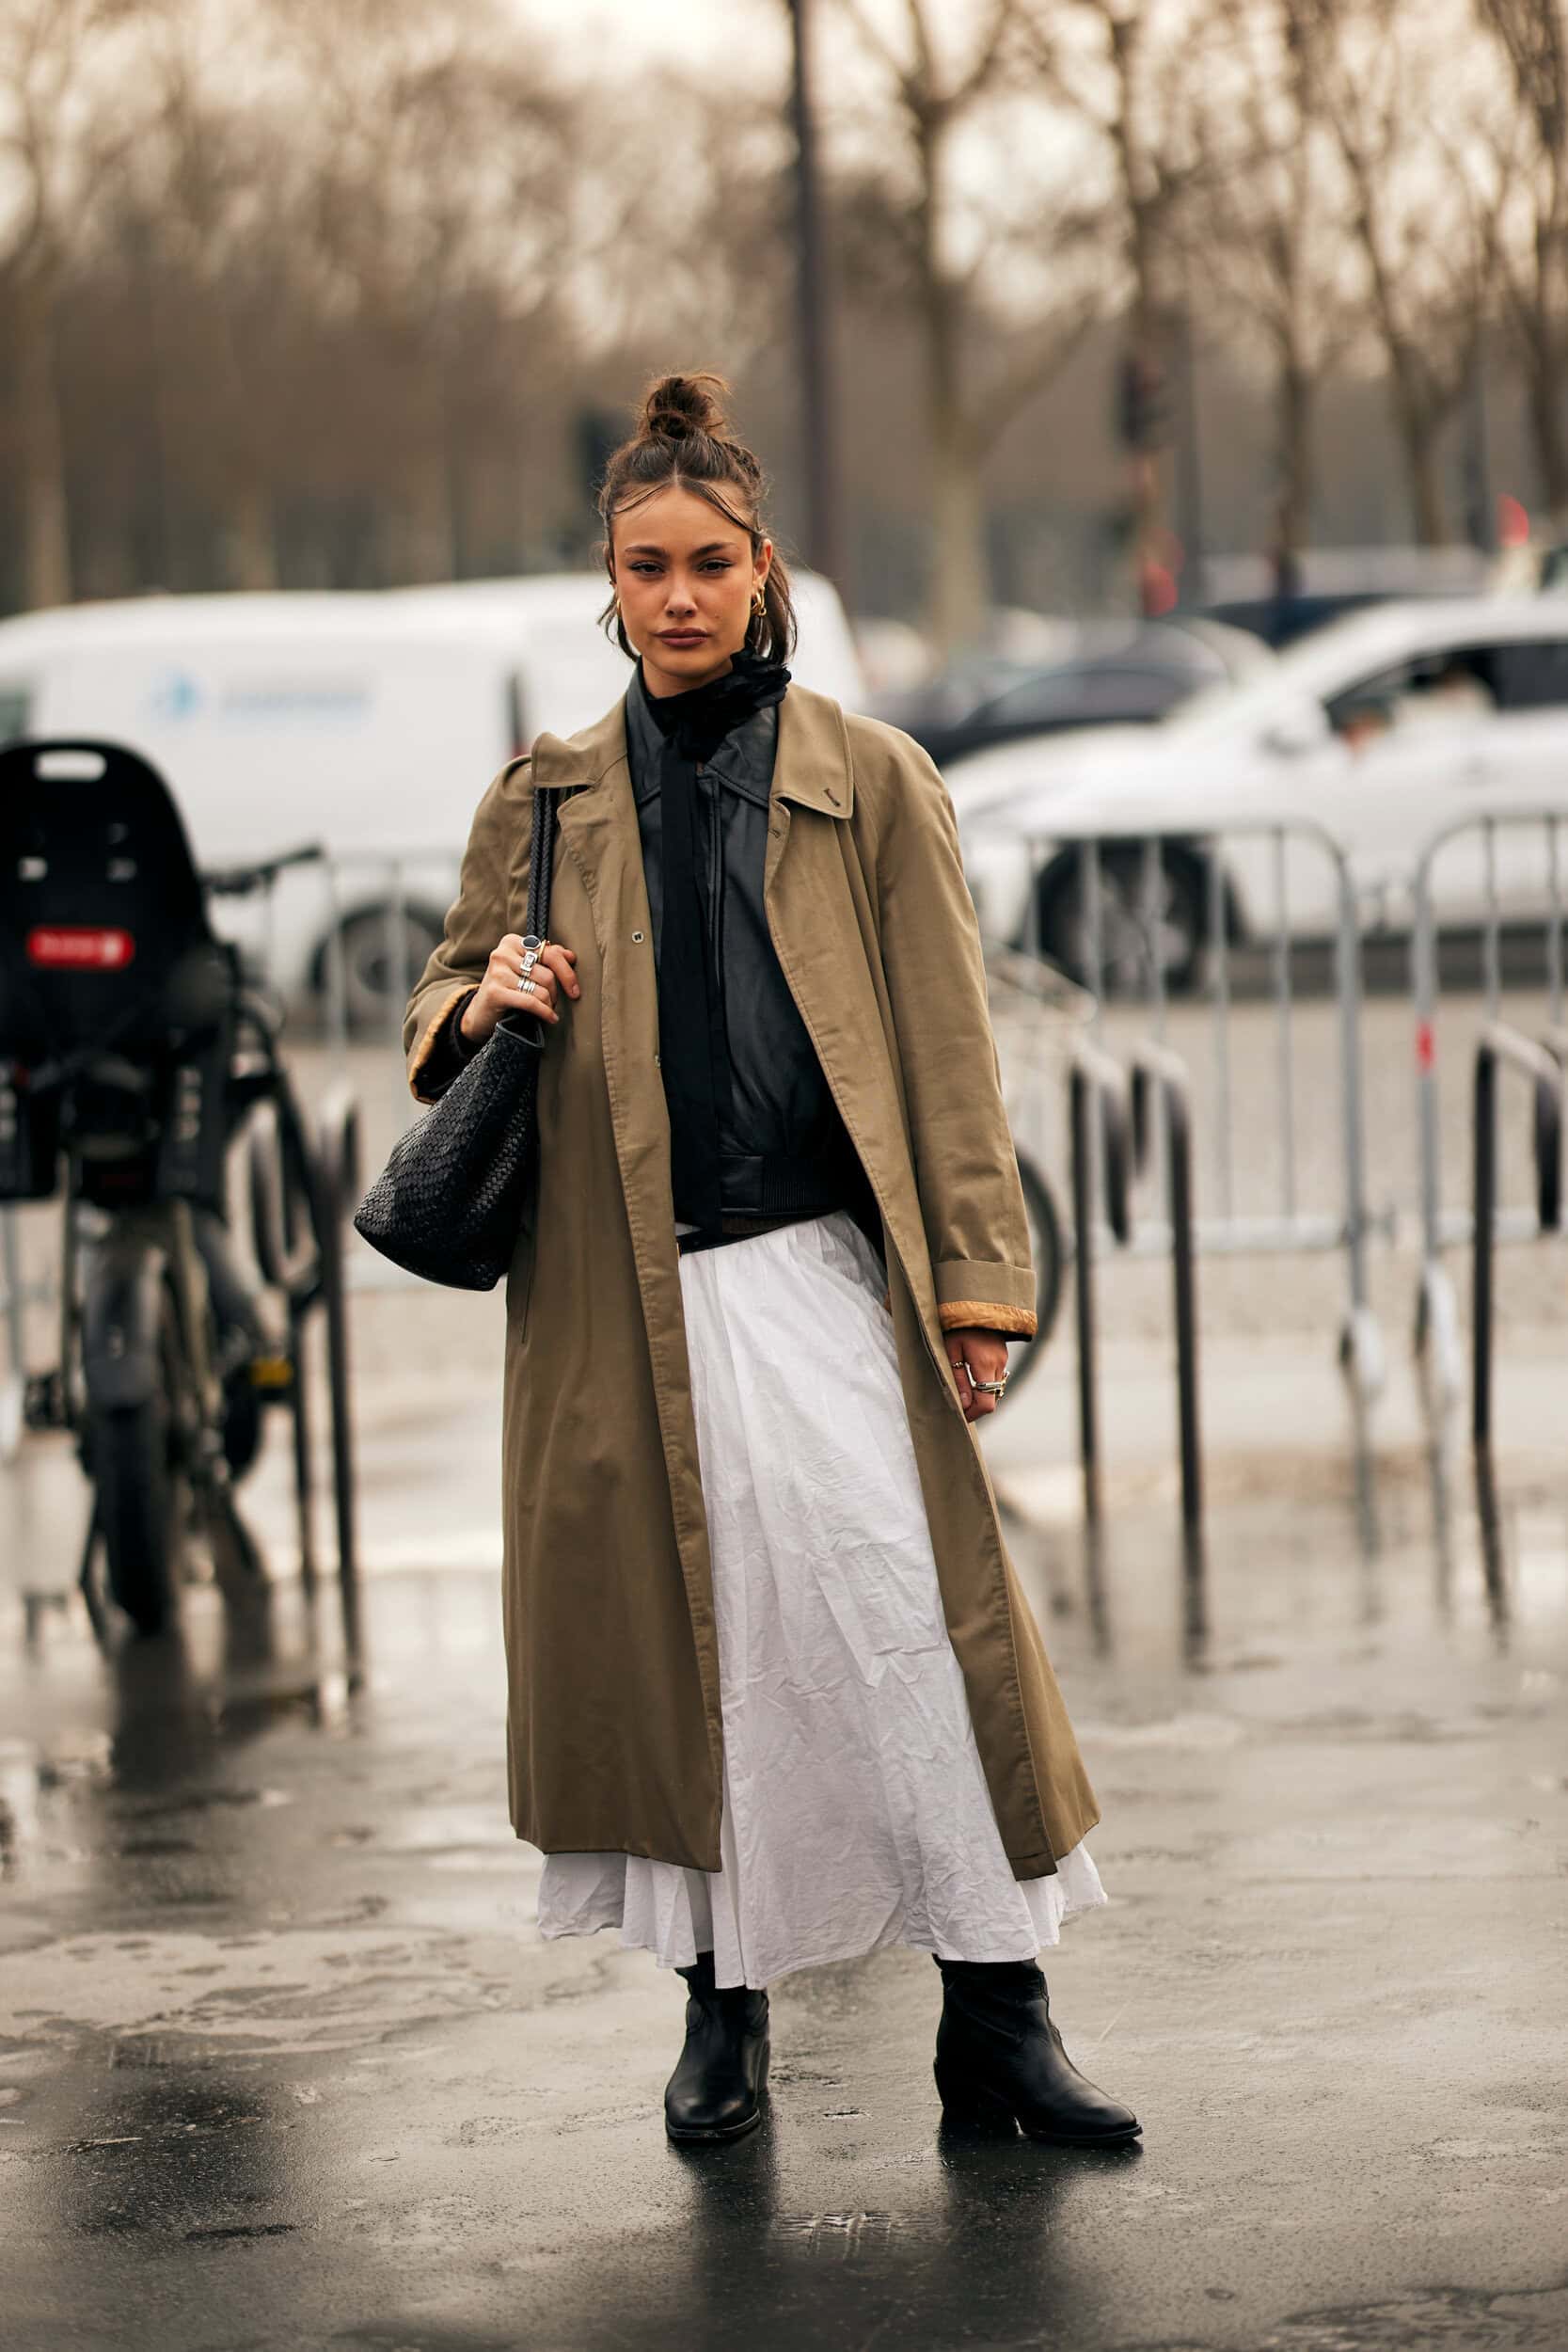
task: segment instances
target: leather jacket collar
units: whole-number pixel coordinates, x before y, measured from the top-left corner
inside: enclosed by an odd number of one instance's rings
[[[768,804],[776,754],[778,713],[776,706],[758,710],[727,736],[706,767],[723,785],[764,809]],[[659,760],[662,739],[647,707],[646,691],[639,673],[631,680],[626,699],[626,743],[634,797],[640,810],[658,790]]]

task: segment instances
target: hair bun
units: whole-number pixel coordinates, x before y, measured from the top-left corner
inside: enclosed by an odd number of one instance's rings
[[[671,374],[654,381],[645,397],[640,426],[641,438],[684,441],[702,434],[715,439],[728,436],[728,422],[720,401],[729,389],[724,379],[709,371],[691,374]]]

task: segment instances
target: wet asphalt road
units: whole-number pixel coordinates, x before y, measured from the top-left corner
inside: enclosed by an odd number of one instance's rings
[[[283,1430],[244,1492],[275,1578],[265,1599],[239,1613],[193,1589],[180,1642],[98,1651],[79,1609],[20,1599],[70,1590],[83,1525],[76,1470],[56,1440],[31,1441],[0,1489],[0,2330],[7,2352],[217,2352],[253,2346],[546,2352],[1067,2346],[1085,2352],[1560,2352],[1568,2343],[1568,1492],[1560,1429],[1567,1297],[1559,1241],[1504,1256],[1496,1510],[1460,1452],[1433,1447],[1402,1345],[1415,1269],[1407,1248],[1381,1247],[1372,1272],[1390,1345],[1390,1386],[1358,1460],[1332,1359],[1343,1279],[1333,1259],[1206,1261],[1200,1270],[1211,1534],[1201,1580],[1175,1536],[1168,1273],[1153,1262],[1103,1267],[1107,1538],[1090,1550],[1078,1528],[1070,1355],[1064,1342],[993,1427],[990,1455],[1105,1815],[1093,1845],[1113,1905],[1071,1923],[1047,1971],[1069,2051],[1145,2120],[1142,2148],[1100,2157],[943,2136],[929,2074],[936,1971],[904,1951],[787,1979],[774,1989],[774,2090],[765,2130],[731,2151],[678,2154],[662,2140],[658,2096],[680,2040],[679,1987],[611,1939],[544,1947],[531,1925],[538,1859],[505,1825],[495,1505],[499,1397],[496,1301],[377,1292],[356,1298],[364,1576],[348,1613],[329,1577],[308,1604],[296,1579]],[[1408,1203],[1412,1160],[1406,1013],[1388,999],[1369,1013],[1373,1198]],[[1315,1005],[1296,1037],[1304,1201],[1334,1198],[1333,1025]],[[1238,1164],[1241,1206],[1266,1208],[1278,1180],[1275,1129],[1259,1114]],[[395,1072],[358,1056],[372,1162],[392,1126]],[[1271,1029],[1256,1008],[1237,1072],[1241,1106],[1266,1105]],[[1445,1093],[1450,1169],[1464,1169],[1463,1100]],[[47,1220],[29,1212],[24,1248],[43,1264]],[[1198,1016],[1172,1024],[1202,1075]]]
[[[1103,1548],[1091,1553],[1048,1480],[1015,1543],[1060,1669],[1105,1815],[1093,1843],[1113,1906],[1070,1923],[1047,1972],[1069,2051],[1144,2118],[1142,2149],[1100,2156],[943,2136],[929,2072],[936,1972],[908,1951],[797,1976],[774,1989],[774,2089],[765,2129],[730,2151],[678,2154],[661,2137],[658,2097],[680,2038],[678,1987],[612,1938],[542,1946],[531,1924],[538,1858],[506,1831],[494,1569],[443,1556],[444,1532],[482,1520],[490,1430],[456,1395],[446,1423],[407,1416],[367,1369],[367,1510],[385,1532],[348,1620],[330,1581],[309,1606],[292,1576],[272,1464],[250,1493],[279,1581],[247,1611],[191,1591],[181,1640],[99,1654],[79,1612],[0,1613],[0,2306],[14,2352],[353,2346],[394,2352],[609,2347],[1082,2347],[1350,2352],[1365,2347],[1559,2347],[1568,2341],[1568,1503],[1558,1461],[1505,1468],[1494,1543],[1484,1544],[1467,1464],[1395,1454],[1356,1483],[1340,1463],[1283,1478],[1278,1450],[1222,1482],[1202,1581],[1185,1567],[1166,1499],[1124,1488]],[[12,1584],[49,1580],[75,1538],[59,1487],[5,1494]],[[1026,1391],[1003,1456],[1023,1492],[1039,1441]]]

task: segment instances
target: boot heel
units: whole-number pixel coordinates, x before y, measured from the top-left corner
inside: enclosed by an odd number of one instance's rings
[[[993,2092],[939,2065],[933,2070],[945,2121],[1012,2136],[1017,2126],[1010,2103]]]

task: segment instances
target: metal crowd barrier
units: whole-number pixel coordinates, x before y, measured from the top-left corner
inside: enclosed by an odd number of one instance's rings
[[[1167,1047],[1145,1039],[1133,1048],[1131,1085],[1117,1060],[1086,1040],[1080,1041],[1072,1058],[1068,1087],[1074,1252],[1078,1416],[1085,1516],[1092,1523],[1101,1517],[1097,1329],[1094,1300],[1098,1194],[1102,1188],[1105,1224],[1113,1241],[1124,1248],[1133,1243],[1132,1177],[1149,1159],[1156,1102],[1162,1106],[1173,1293],[1181,1507],[1183,1529],[1196,1534],[1203,1517],[1194,1196],[1193,1130],[1188,1071],[1181,1058]]]
[[[1189,1191],[1192,1255],[1334,1254],[1344,1263],[1339,1354],[1360,1398],[1370,1401],[1385,1380],[1385,1353],[1368,1286],[1370,1241],[1393,1238],[1401,1203],[1373,1218],[1368,1200],[1360,912],[1354,877],[1338,844],[1312,821],[1239,820],[1204,834],[1043,826],[1023,847],[1030,865],[1028,914],[1018,948],[992,953],[992,969],[1015,998],[1038,993],[1028,975],[1040,973],[1039,876],[1065,854],[1076,857],[1082,957],[1078,989],[1054,980],[1053,1025],[1038,1025],[1030,1081],[1035,1107],[1056,1094],[1062,1063],[1072,1059],[1075,1118],[1092,1121],[1089,1095],[1101,1104],[1094,1151],[1120,1158],[1074,1226],[1092,1250],[1080,1274],[1079,1320],[1093,1311],[1093,1254],[1113,1246],[1137,1256],[1176,1256],[1181,1222],[1172,1189],[1173,1126],[1184,1120],[1193,1156]],[[1421,1246],[1416,1337],[1442,1393],[1461,1394],[1470,1371],[1445,1252],[1476,1237],[1477,1207],[1445,1199],[1437,1043],[1443,1009],[1433,866],[1459,835],[1479,831],[1483,844],[1482,986],[1487,1028],[1500,1022],[1504,922],[1497,869],[1498,843],[1522,827],[1539,843],[1547,906],[1541,976],[1548,1005],[1539,1041],[1560,1061],[1568,1025],[1568,875],[1563,838],[1568,809],[1514,807],[1445,828],[1415,850],[1410,876],[1414,916],[1410,958],[1417,1062],[1417,1164],[1410,1191]],[[387,1102],[398,1128],[413,1114],[403,1078],[402,1009],[457,870],[451,851],[412,848],[339,858],[283,881],[278,891],[313,891],[322,1042],[334,1059],[380,1037],[388,1046]],[[1336,1179],[1325,1187],[1307,1174],[1299,1088],[1297,946],[1291,891],[1305,857],[1323,862],[1332,997]],[[1191,1002],[1206,1016],[1208,1050],[1189,1057],[1180,1091],[1151,1057],[1168,1050],[1172,993],[1159,946],[1166,869],[1177,860],[1201,875],[1202,930]],[[1247,978],[1261,977],[1272,1027],[1269,1087],[1238,1096],[1233,1062],[1239,959],[1227,866],[1234,859],[1249,873]],[[1106,860],[1123,880],[1136,859],[1143,951],[1132,1007],[1108,994]],[[0,1374],[0,1452],[14,1438],[24,1304],[14,1213],[0,1210],[0,1306],[9,1374]],[[1075,1029],[1102,1055],[1125,1013],[1145,1071],[1143,1154],[1134,1153],[1132,1094],[1072,1049]],[[382,992],[368,1025],[356,1022],[343,919],[381,926]],[[1540,1205],[1499,1200],[1495,1160],[1485,1237],[1500,1245],[1541,1233]],[[370,1252],[353,1248],[346,1272],[351,1291],[411,1280]],[[254,954],[276,964],[282,901],[269,893],[247,936]],[[1237,1149],[1242,1132],[1254,1158],[1274,1157],[1272,1199],[1248,1189]],[[1146,1166],[1165,1206],[1133,1220],[1124,1189]],[[1092,1398],[1087,1401],[1085,1463],[1099,1461]],[[1009,1101],[1016,1123],[1030,1120],[1031,1103]],[[301,898],[293,898],[295,974]]]
[[[1414,922],[1409,951],[1415,1025],[1421,1259],[1415,1326],[1416,1345],[1440,1395],[1452,1400],[1465,1391],[1465,1360],[1457,1298],[1444,1258],[1447,1247],[1474,1242],[1481,1204],[1445,1203],[1440,1107],[1440,938],[1433,880],[1436,861],[1456,842],[1478,835],[1482,847],[1481,977],[1486,1034],[1499,1031],[1503,979],[1503,938],[1507,925],[1497,881],[1498,840],[1539,845],[1545,902],[1540,978],[1548,1001],[1544,1044],[1560,1064],[1564,1060],[1564,924],[1568,918],[1562,838],[1568,809],[1514,807],[1448,825],[1432,836],[1418,852],[1413,875]],[[1487,1256],[1495,1244],[1531,1240],[1549,1228],[1535,1204],[1505,1205],[1497,1199],[1495,1156],[1486,1225]],[[1484,1109],[1478,1063],[1475,1152],[1481,1150],[1480,1127]]]
[[[1059,868],[1064,855],[1076,858],[1084,956],[1075,973],[1094,1002],[1093,1037],[1101,1043],[1107,1033],[1105,864],[1108,856],[1138,859],[1141,946],[1136,1008],[1152,1047],[1166,1048],[1171,990],[1159,945],[1166,865],[1202,875],[1203,919],[1192,1000],[1207,1007],[1210,1067],[1201,1088],[1188,1072],[1182,1108],[1204,1151],[1205,1211],[1194,1219],[1194,1249],[1202,1254],[1338,1253],[1344,1261],[1345,1298],[1338,1337],[1340,1359],[1360,1396],[1370,1401],[1385,1383],[1385,1350],[1370,1295],[1368,1254],[1372,1223],[1367,1201],[1360,946],[1357,898],[1346,859],[1332,836],[1316,823],[1243,820],[1200,835],[1176,830],[1148,834],[1086,826],[1044,830],[1028,840],[1029,891],[1022,947],[1039,955],[1042,878]],[[1296,1096],[1297,998],[1290,876],[1303,857],[1323,861],[1324,894],[1332,907],[1329,940],[1336,1020],[1338,1177],[1335,1198],[1303,1199]],[[1272,1210],[1241,1205],[1237,1177],[1237,1111],[1232,1063],[1237,949],[1227,857],[1242,849],[1265,878],[1263,898],[1249,904],[1249,952],[1265,954],[1273,1018],[1273,1085],[1267,1104],[1249,1096],[1244,1108],[1248,1137],[1255,1147],[1267,1121],[1277,1164],[1277,1188]],[[1131,1246],[1136,1255],[1169,1254],[1175,1246],[1172,1223],[1140,1219]],[[1169,1089],[1160,1085],[1151,1098],[1160,1104],[1152,1157],[1164,1172],[1169,1150]]]

